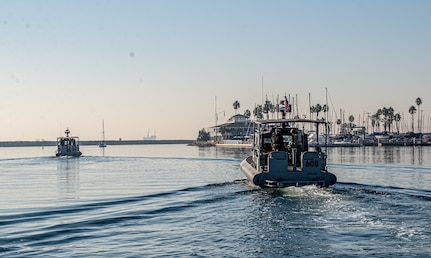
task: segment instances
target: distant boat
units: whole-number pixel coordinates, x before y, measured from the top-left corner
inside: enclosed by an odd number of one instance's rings
[[[103,141],[99,142],[98,146],[101,148],[103,148],[107,147],[107,145],[105,139],[104,123],[104,119],[102,122],[102,140]]]
[[[155,141],[156,139],[156,134],[154,129],[154,134],[152,135],[149,134],[149,130],[146,137],[145,135],[143,138],[144,141]]]
[[[79,137],[73,136],[69,136],[70,132],[71,131],[67,128],[65,131],[66,136],[64,137],[57,137],[57,146],[56,155],[57,157],[66,156],[78,157],[82,155],[82,154],[79,149]]]

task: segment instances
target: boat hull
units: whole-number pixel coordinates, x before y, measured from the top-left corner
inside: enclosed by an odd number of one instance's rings
[[[254,185],[266,188],[280,188],[292,186],[296,186],[315,185],[325,187],[327,187],[336,183],[337,179],[335,175],[331,173],[326,171],[322,171],[316,174],[310,174],[306,172],[302,171],[289,171],[287,167],[286,170],[281,172],[282,176],[277,176],[276,178],[272,178],[270,172],[258,172],[254,163],[251,155],[241,162],[240,167],[241,170],[246,176]],[[276,173],[280,175],[280,171]]]
[[[82,154],[79,150],[78,152],[74,152],[60,153],[56,153],[56,157],[78,157],[82,155]]]

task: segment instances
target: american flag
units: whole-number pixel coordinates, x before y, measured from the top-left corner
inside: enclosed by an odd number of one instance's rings
[[[289,106],[287,97],[285,95],[284,106],[284,112],[287,112],[285,113],[289,112]]]

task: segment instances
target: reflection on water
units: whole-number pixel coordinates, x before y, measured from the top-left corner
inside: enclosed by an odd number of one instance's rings
[[[57,187],[58,195],[60,199],[74,199],[78,198],[79,182],[79,158],[59,158],[57,165]]]
[[[330,170],[336,174],[339,182],[344,182],[409,188],[413,188],[431,190],[431,160],[426,158],[431,156],[431,148],[427,146],[402,146],[400,147],[372,147],[350,148],[332,148],[328,149],[329,165]]]
[[[328,148],[328,157],[332,162],[339,163],[351,163],[374,164],[406,164],[422,166],[427,166],[431,165],[431,161],[424,158],[430,155],[431,153],[430,147],[424,146],[389,146],[385,147],[358,147]]]
[[[105,156],[105,151],[106,147],[99,147],[101,154],[101,156]]]
[[[243,159],[250,155],[251,151],[251,148],[249,147],[214,147],[215,151],[216,157],[228,157],[238,159]]]

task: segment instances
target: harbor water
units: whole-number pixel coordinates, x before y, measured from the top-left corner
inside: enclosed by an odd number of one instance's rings
[[[248,183],[239,168],[240,161],[249,154],[249,149],[208,147],[204,148],[181,145],[163,144],[157,145],[127,145],[102,148],[95,146],[80,146],[84,156],[77,158],[55,158],[55,147],[16,147],[0,148],[0,257],[253,257],[431,257],[431,147],[382,147],[328,148],[328,169],[338,177],[338,182],[328,189],[311,186],[280,189],[261,189]]]

